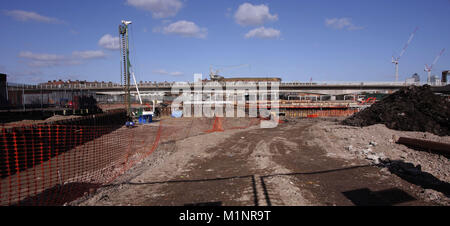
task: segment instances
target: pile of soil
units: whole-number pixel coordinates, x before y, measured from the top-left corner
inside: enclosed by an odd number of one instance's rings
[[[437,135],[444,136],[450,135],[450,102],[443,97],[434,94],[431,90],[431,86],[425,85],[421,87],[413,86],[403,88],[391,95],[343,121],[344,125],[364,127],[376,124],[384,124],[391,129],[405,131],[414,131],[429,132]]]

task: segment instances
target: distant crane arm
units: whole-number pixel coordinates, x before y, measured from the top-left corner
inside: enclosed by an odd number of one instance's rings
[[[397,57],[397,61],[403,56],[409,46],[413,39],[418,29],[418,27],[416,27],[412,34],[411,33],[410,37],[402,50],[398,58]]]
[[[438,61],[445,51],[445,47],[444,49],[442,49],[433,62],[430,66],[427,64],[425,64],[425,71],[430,72],[431,72],[434,66]]]
[[[445,51],[445,47],[444,50],[443,48],[433,62],[431,66],[431,70],[433,68],[436,63],[437,63],[439,59],[443,54]]]

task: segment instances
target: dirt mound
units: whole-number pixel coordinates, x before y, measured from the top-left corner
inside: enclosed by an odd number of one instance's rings
[[[344,120],[342,124],[347,125],[364,127],[376,124],[384,124],[391,129],[406,131],[414,131],[429,132],[441,136],[450,135],[450,103],[443,97],[435,95],[431,90],[430,86],[425,85],[421,87],[412,86],[401,89],[395,93],[378,102],[358,113]]]

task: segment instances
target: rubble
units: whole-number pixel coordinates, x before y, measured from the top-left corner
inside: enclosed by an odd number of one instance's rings
[[[404,131],[414,131],[429,132],[441,136],[446,136],[450,135],[450,102],[443,97],[434,94],[431,90],[430,86],[425,85],[421,87],[413,86],[406,87],[378,102],[358,113],[346,119],[342,123],[346,125],[364,127],[377,124],[383,124],[392,129]]]
[[[425,138],[430,141],[450,144],[450,136],[440,136],[427,132],[399,131],[387,128],[386,125],[378,124],[360,128],[351,126],[343,126],[341,122],[322,121],[312,127],[314,136],[319,138],[314,140],[315,144],[321,147],[328,152],[328,156],[337,158],[348,159],[355,159],[375,165],[380,168],[380,172],[388,174],[394,174],[418,186],[427,191],[417,195],[426,199],[442,205],[450,205],[449,185],[450,179],[450,159],[446,156],[434,153],[424,150],[417,150],[395,142],[401,137],[407,137],[419,139]]]

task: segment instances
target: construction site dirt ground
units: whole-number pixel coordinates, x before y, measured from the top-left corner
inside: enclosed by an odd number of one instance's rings
[[[205,132],[212,119],[176,119],[168,121],[173,125],[184,124],[198,129],[193,132],[179,131],[182,135],[161,142],[156,151],[147,158],[110,184],[104,186],[96,191],[65,205],[98,206],[182,206],[188,205],[205,206],[301,206],[384,205],[448,205],[450,193],[449,181],[450,165],[447,157],[411,149],[391,141],[391,135],[429,138],[449,143],[449,137],[439,137],[426,133],[393,131],[381,125],[363,128],[340,125],[341,119],[303,119],[291,120],[271,129],[263,129],[256,125],[245,129],[233,129],[211,133]],[[139,139],[154,140],[154,134],[140,133]]]

